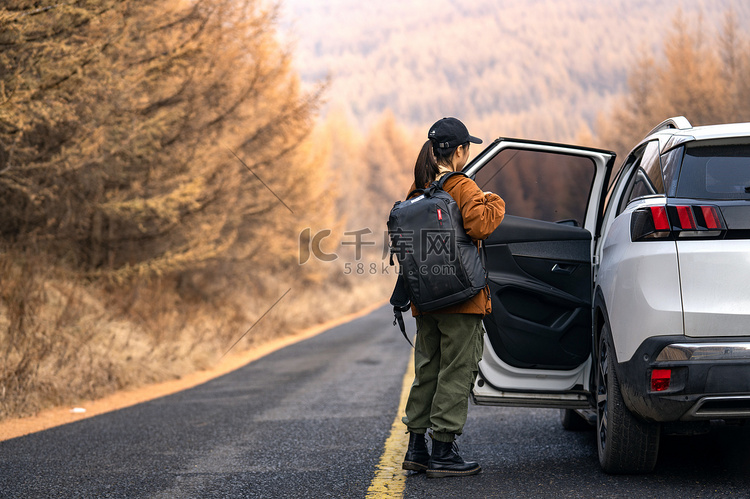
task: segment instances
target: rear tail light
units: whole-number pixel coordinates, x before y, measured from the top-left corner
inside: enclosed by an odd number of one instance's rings
[[[640,208],[633,212],[631,220],[631,241],[654,240],[661,240],[675,237],[680,238],[701,238],[721,236],[726,229],[726,225],[717,206],[706,205],[680,205],[676,206],[656,206]]]
[[[655,231],[669,231],[671,228],[667,214],[665,206],[659,206],[650,208],[651,214],[653,218],[654,227]]]
[[[671,376],[672,374],[671,369],[654,369],[651,374],[651,392],[657,392],[664,391],[669,389],[671,381]]]
[[[671,236],[671,226],[666,207],[664,206],[652,206],[654,207],[640,208],[634,212],[631,219],[631,237],[632,241],[665,239]]]
[[[680,226],[684,230],[696,230],[697,228],[696,222],[693,213],[692,207],[688,206],[677,206],[676,209]]]
[[[717,207],[713,206],[700,206],[700,212],[703,216],[704,221],[704,225],[707,229],[712,230],[723,230],[725,226],[723,219]]]

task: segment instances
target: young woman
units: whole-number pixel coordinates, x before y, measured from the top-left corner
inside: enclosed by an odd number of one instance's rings
[[[428,477],[462,476],[476,474],[482,470],[478,463],[465,461],[460,457],[454,444],[455,437],[461,434],[467,417],[469,394],[477,375],[479,362],[483,352],[483,335],[482,318],[491,311],[489,289],[485,288],[465,302],[424,314],[412,305],[412,311],[417,323],[417,333],[415,345],[415,376],[406,406],[406,415],[403,419],[410,435],[408,450],[402,465],[403,469],[427,472]],[[465,125],[456,118],[442,118],[431,127],[428,134],[429,140],[424,144],[415,165],[415,182],[410,191],[427,186],[447,173],[461,170],[468,160],[470,143],[481,144],[481,140],[470,135]],[[450,194],[459,206],[467,234],[476,242],[487,238],[501,222],[505,213],[505,202],[496,194],[483,192],[472,180],[457,174],[445,181],[444,190]],[[427,429],[432,429],[432,452],[428,453],[425,436]]]

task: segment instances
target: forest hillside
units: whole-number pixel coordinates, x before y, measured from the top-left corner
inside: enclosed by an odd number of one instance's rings
[[[294,61],[304,82],[316,82],[329,75],[332,81],[326,99],[330,108],[343,108],[355,126],[366,130],[386,107],[391,110],[402,125],[423,131],[441,116],[457,116],[469,124],[470,129],[487,139],[502,135],[561,141],[573,139],[583,128],[593,127],[600,112],[607,111],[626,90],[629,68],[644,56],[661,57],[664,39],[678,10],[693,22],[700,22],[699,35],[708,37],[723,21],[725,11],[731,7],[739,27],[750,24],[750,3],[738,0],[676,0],[665,2],[638,0],[476,0],[469,3],[449,0],[433,0],[360,2],[347,0],[285,0],[285,24],[296,44]]]

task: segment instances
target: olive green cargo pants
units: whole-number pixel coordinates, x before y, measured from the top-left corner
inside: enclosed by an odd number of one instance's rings
[[[482,316],[474,314],[431,314],[416,317],[417,331],[415,346],[415,376],[406,405],[406,415],[402,420],[407,426],[409,432],[425,433],[428,428],[432,428],[435,441],[452,442],[456,435],[461,435],[467,416],[469,395],[478,372],[478,364],[483,352],[483,335]]]

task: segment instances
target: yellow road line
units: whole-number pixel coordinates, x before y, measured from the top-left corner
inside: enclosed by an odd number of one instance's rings
[[[412,353],[402,384],[401,398],[395,419],[392,424],[390,434],[387,440],[373,479],[365,497],[374,499],[389,498],[402,498],[405,486],[406,472],[402,470],[401,465],[408,446],[408,436],[405,432],[405,427],[401,419],[404,413],[408,396],[413,379],[414,367],[414,362]]]

